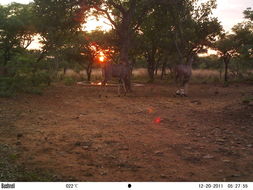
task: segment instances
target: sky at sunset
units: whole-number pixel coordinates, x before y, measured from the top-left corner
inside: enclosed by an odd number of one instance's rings
[[[219,21],[221,21],[222,24],[225,30],[228,31],[236,24],[243,21],[243,12],[246,8],[250,7],[253,8],[253,0],[217,0],[218,6],[216,10],[214,10],[214,16],[218,17]]]

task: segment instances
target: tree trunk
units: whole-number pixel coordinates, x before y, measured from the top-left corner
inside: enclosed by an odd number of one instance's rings
[[[154,57],[155,63],[155,74],[157,77],[159,69],[159,68],[161,64],[162,60],[161,62],[162,58],[162,57],[160,54],[157,60],[156,61]]]
[[[86,70],[87,77],[87,81],[90,82],[91,80],[92,66],[92,62],[90,62],[87,67]]]
[[[147,66],[149,78],[150,79],[149,82],[153,82],[154,80],[155,71],[156,67],[156,62],[155,57],[156,53],[156,49],[153,47],[151,50],[146,52],[146,58],[148,66]]]
[[[163,79],[163,78],[166,73],[166,63],[168,62],[164,61],[162,65],[161,79],[162,81]]]
[[[224,72],[224,81],[227,82],[228,82],[228,70],[229,58],[224,58],[225,69]]]
[[[120,64],[126,65],[129,70],[129,72],[126,87],[127,91],[132,91],[131,82],[131,66],[129,60],[129,51],[131,44],[132,31],[130,23],[131,19],[130,15],[128,14],[123,14],[122,22],[118,29],[117,30],[119,37],[120,45],[120,49],[119,60]]]
[[[36,61],[38,64],[43,58],[44,60],[45,55],[46,57],[47,52],[48,51],[44,49],[39,56]]]
[[[7,70],[6,66],[2,66],[1,68],[0,66],[0,77],[2,75],[3,76],[7,76],[8,74],[8,68]]]
[[[154,81],[155,67],[155,63],[154,56],[150,55],[148,55],[147,59],[148,69],[149,80],[150,78],[149,82],[153,82]]]
[[[1,69],[1,74],[4,76],[8,76],[9,70],[8,72],[8,68],[7,65],[9,60],[10,62],[10,52],[8,48],[4,50],[4,56],[3,54],[4,60],[3,61],[3,65],[0,69]]]
[[[133,71],[135,64],[136,66],[136,60],[132,55],[130,63],[130,70],[131,76]]]
[[[154,70],[155,70],[153,66],[153,64],[148,62],[148,70],[149,78],[149,82],[153,82],[154,80]]]
[[[119,36],[120,38],[120,52],[119,59],[120,63],[125,65],[130,66],[129,63],[129,55],[130,39],[130,33],[129,29],[130,30],[129,26],[126,26],[128,25],[123,23],[121,27],[119,32],[120,32]]]
[[[223,68],[222,64],[223,66],[222,62],[220,62],[219,67],[219,72],[220,76],[219,77],[220,81],[222,81],[222,72]]]
[[[119,59],[121,64],[128,65],[129,67],[129,57],[128,59],[129,52],[129,48],[127,42],[128,44],[128,39],[121,39],[120,56],[119,54],[120,58]]]
[[[159,75],[158,74],[159,64],[156,64],[155,69],[155,76]]]

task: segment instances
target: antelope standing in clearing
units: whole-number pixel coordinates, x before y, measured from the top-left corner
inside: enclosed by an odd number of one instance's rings
[[[186,96],[188,95],[188,87],[189,83],[192,73],[192,69],[193,55],[187,62],[186,64],[182,64],[182,63],[175,66],[174,69],[175,76],[175,80],[179,85],[179,86],[176,92],[177,95]]]
[[[105,84],[113,78],[117,78],[119,80],[118,87],[118,96],[120,96],[120,92],[122,87],[124,91],[124,95],[126,95],[127,92],[131,91],[130,72],[130,68],[128,65],[124,64],[117,64],[105,63],[102,69],[103,78],[102,85],[101,85],[104,92],[105,90]]]

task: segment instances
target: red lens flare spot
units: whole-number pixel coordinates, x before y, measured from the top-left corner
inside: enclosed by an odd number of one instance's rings
[[[154,123],[159,124],[161,123],[161,119],[162,118],[158,117],[156,119],[155,117]]]

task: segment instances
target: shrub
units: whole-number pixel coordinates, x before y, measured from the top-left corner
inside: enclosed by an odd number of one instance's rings
[[[74,85],[76,81],[73,77],[65,77],[63,80],[65,85],[68,86]]]
[[[13,86],[13,79],[9,77],[0,77],[0,97],[12,97],[10,96],[14,95],[15,91],[15,88]]]
[[[246,96],[248,97],[244,97],[242,100],[243,103],[246,104],[247,104],[253,101],[253,96]]]

